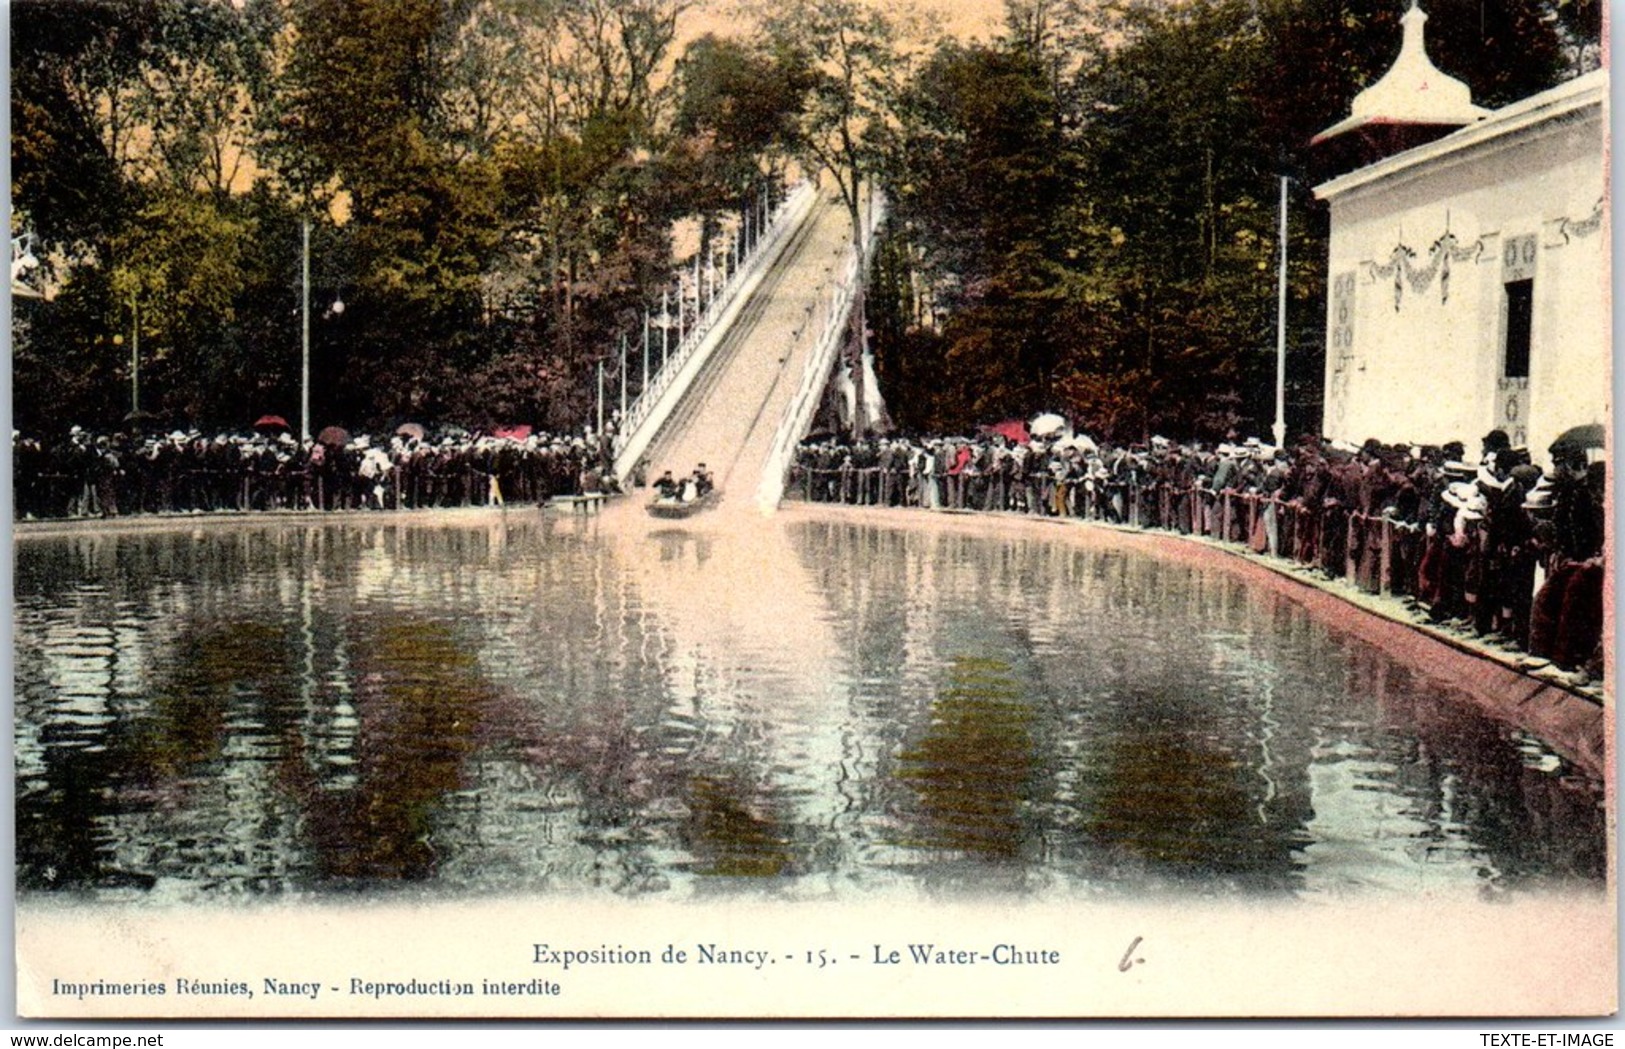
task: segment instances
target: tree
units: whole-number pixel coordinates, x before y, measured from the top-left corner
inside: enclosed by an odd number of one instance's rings
[[[1132,10],[1122,31],[1128,41],[1084,75],[1085,119],[1080,126],[1089,196],[1096,216],[1118,234],[1091,262],[1108,286],[1111,342],[1071,388],[1106,379],[1135,391],[1141,410],[1113,415],[1138,429],[1137,439],[1170,428],[1180,436],[1219,436],[1245,422],[1237,417],[1238,348],[1268,345],[1273,287],[1266,274],[1271,251],[1273,166],[1245,92],[1264,53],[1262,36],[1247,4],[1208,4],[1172,12],[1148,7]],[[1088,416],[1089,404],[1074,403],[1074,410]]]
[[[1004,37],[984,46],[939,46],[899,95],[897,131],[887,173],[898,211],[876,304],[887,377],[924,375],[907,393],[925,404],[913,419],[971,415],[960,423],[1065,406],[1089,429],[1124,440],[1153,434],[1221,437],[1233,428],[1263,432],[1273,412],[1277,195],[1280,175],[1290,176],[1289,344],[1297,371],[1318,375],[1326,218],[1312,198],[1311,136],[1343,116],[1354,94],[1389,68],[1400,44],[1399,7],[1374,0],[1222,0],[1201,4],[1088,5],[1082,0],[1010,0]],[[1468,81],[1482,104],[1500,105],[1555,83],[1584,52],[1588,18],[1570,5],[1524,0],[1490,8],[1463,0],[1430,2],[1429,41],[1441,66]],[[1289,423],[1296,429],[1319,424],[1312,399],[1289,402]]]
[[[566,60],[560,67],[566,112],[578,125],[608,111],[632,114],[646,127],[652,126],[668,91],[662,76],[676,33],[677,19],[691,4],[686,0],[569,0],[559,8],[559,21],[567,36]]]
[[[710,217],[721,210],[744,207],[758,190],[764,177],[772,174],[778,159],[794,150],[800,101],[807,86],[804,69],[767,50],[733,39],[707,34],[690,44],[677,66],[678,97],[672,131],[675,142],[669,162],[673,180],[689,209]]]
[[[893,131],[895,98],[906,73],[907,59],[900,45],[904,16],[893,16],[856,0],[811,0],[805,3],[756,7],[756,18],[770,47],[793,71],[791,79],[804,85],[794,137],[796,150],[810,170],[826,172],[834,182],[848,213],[859,273],[868,272],[863,232],[864,187],[883,164],[885,138]],[[858,405],[867,402],[860,380],[870,360],[865,294],[861,282],[850,310],[858,361],[853,361],[853,374],[859,378]],[[860,410],[853,426],[860,430],[866,425]]]
[[[828,173],[835,183],[855,228],[859,229],[864,187],[882,163],[884,137],[894,123],[894,100],[906,73],[906,58],[900,47],[901,30],[898,18],[855,0],[813,0],[807,3],[756,7],[756,18],[778,61],[789,67],[789,79],[802,87],[801,104],[793,129],[795,148],[810,168]]]
[[[664,160],[672,114],[672,47],[684,0],[19,0],[14,43],[14,205],[56,266],[53,301],[39,304],[15,357],[20,386],[37,381],[51,403],[97,413],[80,421],[107,424],[127,388],[128,354],[118,345],[140,314],[144,401],[198,421],[241,425],[245,400],[287,414],[297,393],[300,223],[314,222],[312,259],[318,314],[312,335],[318,412],[353,425],[484,413],[495,407],[561,424],[579,422],[597,364],[670,270],[670,220],[684,201]],[[341,295],[350,309],[328,317],[322,307]]]
[[[1033,50],[1006,42],[996,45],[942,44],[921,67],[898,102],[899,126],[886,170],[893,189],[897,234],[917,251],[919,277],[930,286],[936,307],[951,314],[942,332],[945,344],[934,398],[946,390],[967,391],[961,407],[975,419],[989,420],[1048,407],[1054,368],[1067,338],[1061,320],[1072,292],[1069,258],[1089,229],[1077,212],[1077,160],[1058,120],[1051,68]]]
[[[666,128],[673,95],[670,51],[686,0],[642,0],[628,5],[596,0],[565,0],[529,10],[522,35],[537,74],[523,84],[524,118],[508,146],[497,153],[508,202],[508,227],[497,265],[510,273],[534,274],[541,294],[512,296],[500,333],[508,348],[491,359],[492,377],[520,375],[535,397],[534,410],[554,420],[591,402],[598,361],[610,359],[621,336],[632,329],[653,288],[670,276],[670,221],[690,206],[691,196],[674,192]]]
[[[146,170],[138,177],[151,182],[166,182],[179,189],[204,191],[222,198],[255,177],[259,113],[269,100],[277,38],[284,26],[281,8],[274,0],[249,0],[243,3],[161,3],[129,107],[130,115],[145,132]]]
[[[141,366],[168,373],[169,406],[185,417],[196,418],[213,415],[211,402],[220,392],[207,379],[223,363],[212,351],[219,343],[222,331],[233,322],[254,226],[207,196],[181,191],[155,194],[133,221],[112,240],[110,284],[115,302],[129,305],[132,325],[139,324],[146,359]]]
[[[130,0],[66,5],[46,0],[20,0],[12,6],[12,170],[14,203],[48,247],[76,244],[93,245],[121,221],[125,211],[125,160],[131,136],[127,99],[137,79],[144,42],[154,17],[151,4]]]
[[[46,244],[54,301],[30,307],[38,320],[13,349],[19,383],[56,410],[106,425],[128,409],[129,357],[122,340],[133,340],[139,316],[145,388],[143,408],[173,407],[196,418],[219,418],[218,399],[233,384],[210,379],[231,355],[218,352],[238,319],[245,274],[254,266],[244,247],[253,227],[231,196],[256,175],[254,117],[264,97],[280,12],[273,3],[183,3],[179,0],[101,0],[83,4],[28,3],[17,6],[14,97],[17,208]]]

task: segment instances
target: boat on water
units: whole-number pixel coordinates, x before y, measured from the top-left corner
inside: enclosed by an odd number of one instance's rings
[[[664,518],[685,518],[691,516],[712,504],[717,495],[716,491],[709,491],[704,494],[685,499],[680,494],[669,496],[658,496],[647,505],[648,512],[654,516]]]
[[[654,484],[656,496],[648,505],[648,512],[653,516],[665,518],[685,518],[703,509],[718,497],[712,476],[701,462],[692,475],[679,480],[673,477],[669,469]]]

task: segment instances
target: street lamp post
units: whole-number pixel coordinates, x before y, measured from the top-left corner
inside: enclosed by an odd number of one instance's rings
[[[133,291],[130,299],[132,318],[131,381],[131,416],[136,416],[140,411],[139,394],[139,342],[140,328],[138,303]]]
[[[311,222],[307,217],[301,222],[302,241],[301,264],[301,364],[300,425],[301,438],[308,440],[311,435],[310,385],[311,342],[311,314],[310,309],[311,287],[311,254],[310,250]],[[325,320],[335,318],[343,314],[346,307],[340,295],[335,293],[333,301],[324,315]]]

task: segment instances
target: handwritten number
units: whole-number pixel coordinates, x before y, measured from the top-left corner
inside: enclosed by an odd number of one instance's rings
[[[1134,958],[1134,953],[1142,941],[1142,937],[1136,936],[1125,952],[1118,966],[1119,972],[1129,972],[1135,964],[1143,964],[1144,958]]]

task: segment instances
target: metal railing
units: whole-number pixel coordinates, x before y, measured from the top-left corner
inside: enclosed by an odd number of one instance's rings
[[[725,330],[739,308],[783,250],[791,235],[809,216],[818,192],[813,183],[803,181],[779,204],[754,252],[717,288],[675,350],[670,353],[626,411],[619,424],[614,472],[624,485],[653,438],[670,413],[687,384],[698,371],[720,340],[711,336]]]
[[[1013,478],[990,474],[923,472],[907,456],[886,467],[848,463],[833,467],[796,462],[789,490],[807,501],[872,506],[920,507],[954,512],[999,511],[1090,520],[1118,526],[1201,537],[1310,569],[1362,592],[1410,602],[1435,623],[1456,623],[1469,635],[1494,636],[1503,644],[1564,665],[1580,665],[1590,654],[1596,640],[1582,630],[1549,625],[1541,639],[1536,638],[1534,606],[1545,591],[1535,568],[1544,558],[1530,542],[1491,549],[1488,533],[1478,526],[1459,531],[1427,525],[1386,512],[1367,512],[1335,500],[1292,498],[1254,490],[1215,489],[1130,477],[1056,478],[1043,474]],[[1601,557],[1554,565],[1551,571],[1597,572]]]
[[[863,221],[861,260],[857,247],[849,247],[840,278],[832,287],[829,298],[820,302],[822,322],[815,318],[801,328],[798,338],[810,331],[817,331],[817,341],[807,359],[799,386],[779,424],[757,492],[758,507],[765,512],[773,511],[782,499],[797,444],[808,433],[822,393],[831,373],[859,282],[867,279],[867,273],[859,270],[872,259],[876,232],[887,214],[884,195],[875,190]]]

